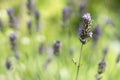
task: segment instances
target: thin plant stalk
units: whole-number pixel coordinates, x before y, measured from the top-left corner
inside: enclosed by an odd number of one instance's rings
[[[82,45],[80,51],[78,63],[77,68],[76,79],[74,80],[78,80],[78,79],[79,72],[81,63],[81,58],[82,54],[83,44]]]
[[[56,60],[57,58],[56,62],[57,60],[57,80],[60,80],[60,66],[59,59],[60,61],[60,56],[57,56]]]

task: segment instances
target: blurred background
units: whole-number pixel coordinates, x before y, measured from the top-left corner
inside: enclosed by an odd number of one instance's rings
[[[93,34],[93,38],[90,38],[88,43],[83,47],[82,53],[82,57],[80,67],[80,72],[78,76],[79,80],[120,80],[119,71],[120,73],[120,62],[119,64],[120,56],[120,21],[120,9],[119,0],[0,0],[0,80],[75,80],[76,73],[77,71],[78,57],[80,53],[81,43],[79,40],[78,29],[82,21],[82,16],[86,13],[90,13],[93,21],[92,28]],[[103,73],[99,73],[101,68],[99,63],[104,59],[105,63],[102,67]]]

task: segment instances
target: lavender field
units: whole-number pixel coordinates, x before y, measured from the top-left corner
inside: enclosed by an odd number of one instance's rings
[[[0,0],[0,80],[120,80],[120,75],[119,77],[120,69],[120,9],[119,0]]]

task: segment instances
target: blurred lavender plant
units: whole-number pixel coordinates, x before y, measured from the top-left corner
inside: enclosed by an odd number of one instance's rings
[[[0,18],[0,29],[3,33],[4,29],[4,27],[3,22]]]
[[[15,18],[14,16],[14,12],[13,8],[9,8],[7,11],[9,18],[9,22],[11,27],[15,27],[13,26],[14,24],[15,19],[14,21]]]
[[[85,0],[81,0],[80,3],[80,7],[79,11],[80,15],[82,15],[86,13],[87,3],[86,4]]]
[[[13,8],[9,8],[7,11],[9,17],[9,21],[10,27],[15,28],[13,29],[18,29],[19,24],[18,23],[19,21],[17,17],[15,17],[14,13],[14,9]]]
[[[109,50],[109,48],[107,47],[103,49],[103,60],[104,62],[108,54]]]
[[[53,48],[52,47],[48,47],[47,50],[48,55],[50,55],[47,59],[43,65],[44,69],[45,68],[46,70],[49,65],[53,60]]]
[[[116,63],[119,63],[120,61],[120,53],[119,53],[116,59]]]
[[[40,15],[39,11],[36,10],[34,13],[34,14],[36,21],[38,21],[39,23],[40,19]]]
[[[108,52],[108,47],[106,47],[103,51],[103,58],[98,64],[98,70],[96,75],[96,79],[99,80],[103,79],[102,78],[101,74],[103,74],[106,68],[107,64],[106,59]]]
[[[100,26],[99,25],[95,26],[95,27],[93,31],[93,39],[92,37],[93,41],[93,45],[94,47],[97,43],[102,34],[102,30]]]
[[[11,61],[8,59],[7,59],[5,64],[6,68],[6,69],[10,70],[13,69],[13,65]]]
[[[55,40],[53,47],[54,51],[52,52],[56,55],[59,55],[61,52],[62,45],[61,41],[57,40],[56,42]]]
[[[67,40],[68,46],[68,54],[69,52],[70,44],[72,33],[71,32],[71,28],[69,27],[73,26],[71,24],[72,10],[72,7],[70,6],[66,6],[68,7],[64,7],[62,11],[62,22],[63,20],[62,29],[63,33],[66,33],[67,31],[67,37],[68,35],[67,39],[69,40]]]
[[[48,54],[52,54],[51,53],[58,56],[59,54],[60,56],[62,45],[61,41],[57,40],[56,40],[53,45],[53,50],[50,49],[52,48],[48,48],[49,52],[48,50]],[[51,61],[52,63],[53,57],[53,56],[52,56],[48,58],[43,66],[44,66],[45,70]]]
[[[45,52],[45,44],[43,43],[41,43],[39,47],[39,53],[42,54]]]
[[[48,66],[52,61],[53,60],[50,56],[46,61],[43,66],[45,70],[46,69],[47,69]]]
[[[12,50],[15,52],[17,51],[17,33],[15,32],[11,34],[10,35],[9,37]]]
[[[40,30],[40,15],[39,11],[36,10],[34,13],[34,15],[36,22],[36,31],[39,32]]]
[[[67,20],[68,20],[72,13],[72,11],[71,7],[65,7],[62,12],[63,16],[63,25],[65,26]]]
[[[27,0],[27,4],[26,5],[29,12],[29,14],[30,14],[34,13],[35,9],[35,2],[34,4],[33,0]]]
[[[13,8],[9,8],[7,11],[10,21],[11,20],[15,19],[14,18],[14,9]]]
[[[14,56],[18,61],[20,58],[20,52],[16,51],[14,55]]]
[[[99,80],[103,79],[102,78],[102,76],[101,76],[104,72],[106,68],[107,64],[107,62],[106,61],[102,61],[98,63],[98,70],[96,75],[96,79]]]
[[[32,21],[30,19],[27,23],[28,33],[31,34],[32,34]]]
[[[107,65],[106,61],[101,61],[100,63],[99,61],[98,68],[98,74],[102,74],[104,72]]]

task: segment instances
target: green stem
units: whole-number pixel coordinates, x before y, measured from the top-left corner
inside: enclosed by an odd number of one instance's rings
[[[83,43],[80,50],[79,59],[79,60],[77,68],[76,79],[74,80],[78,80],[78,76],[81,63],[81,57],[82,55]]]
[[[59,59],[60,61],[60,56],[57,56],[57,61],[56,59],[57,63],[57,71],[58,75],[57,80],[61,80],[60,77],[60,66]]]

